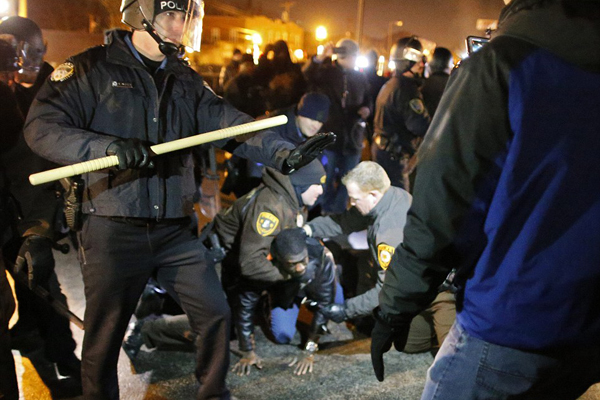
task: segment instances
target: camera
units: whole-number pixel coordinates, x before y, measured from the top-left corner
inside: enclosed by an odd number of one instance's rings
[[[489,38],[473,36],[468,36],[466,40],[468,54],[471,55],[475,52],[481,49],[484,45],[488,43],[490,39]]]
[[[333,54],[342,55],[340,56],[345,56],[347,53],[347,51],[345,47],[335,47],[333,50]]]

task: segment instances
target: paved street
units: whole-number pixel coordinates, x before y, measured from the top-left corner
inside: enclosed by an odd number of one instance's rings
[[[229,386],[236,397],[242,399],[304,400],[329,399],[419,399],[427,369],[433,359],[430,354],[406,355],[392,351],[386,357],[386,381],[378,383],[372,373],[368,351],[369,339],[351,340],[352,335],[344,325],[331,324],[333,333],[323,341],[313,374],[300,377],[293,375],[291,369],[285,365],[286,359],[298,352],[299,334],[292,345],[275,345],[268,342],[257,327],[257,351],[264,359],[264,367],[261,371],[253,370],[249,376],[241,377],[231,374],[228,379]],[[194,354],[186,352],[168,351],[141,352],[133,366],[122,350],[119,362],[119,375],[122,400],[193,399],[197,385],[193,374],[194,366]],[[56,254],[59,276],[71,308],[77,315],[83,316],[84,304],[81,276],[75,255],[72,250],[68,255]],[[44,386],[27,358],[19,358],[24,398],[39,400],[51,399],[49,392]],[[596,385],[581,399],[586,400],[600,400],[600,385]],[[84,333],[72,324],[72,328],[79,347]],[[232,353],[232,365],[239,358]],[[232,348],[237,349],[237,343],[232,341]]]

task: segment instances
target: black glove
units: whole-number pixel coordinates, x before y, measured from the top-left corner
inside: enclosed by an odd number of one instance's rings
[[[293,150],[284,161],[282,168],[282,173],[287,175],[300,168],[308,164],[321,154],[324,149],[335,142],[336,138],[336,134],[329,132],[331,133],[320,133],[308,139]]]
[[[142,168],[149,165],[150,157],[150,150],[148,146],[138,139],[135,138],[131,139],[120,139],[116,140],[109,145],[105,153],[110,156],[113,155],[117,156],[119,162],[118,169],[123,170],[131,168]]]
[[[28,278],[28,285],[31,290],[39,285],[45,284],[48,280],[54,268],[55,263],[52,251],[52,243],[50,239],[40,236],[33,235],[26,237],[20,248],[18,256],[15,263],[16,274],[26,274]]]
[[[397,351],[402,351],[406,344],[410,326],[409,322],[400,323],[393,321],[377,307],[373,312],[376,322],[371,334],[372,338],[371,349],[371,359],[374,371],[377,378],[380,382],[384,380],[384,371],[383,354],[391,349],[392,342]]]
[[[321,313],[329,320],[339,323],[346,321],[348,318],[346,311],[346,304],[341,304],[334,303],[326,306],[321,309]]]

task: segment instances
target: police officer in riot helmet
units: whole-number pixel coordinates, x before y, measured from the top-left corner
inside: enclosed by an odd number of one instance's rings
[[[374,121],[374,134],[372,152],[373,160],[382,166],[392,181],[392,185],[409,190],[409,181],[408,176],[412,170],[413,164],[409,162],[415,153],[421,139],[425,134],[430,122],[430,116],[424,105],[422,95],[419,88],[420,84],[420,79],[424,69],[423,47],[418,39],[413,36],[400,39],[392,47],[390,53],[390,59],[395,65],[393,76],[382,88],[376,100],[376,109]]]
[[[33,20],[18,16],[13,16],[6,19],[0,23],[0,35],[10,35],[16,52],[19,63],[19,68],[12,74],[11,87],[17,99],[21,113],[26,116],[35,96],[47,77],[53,72],[52,66],[43,60],[46,53],[47,47],[40,28]]]
[[[9,34],[14,36],[17,42],[17,55],[20,61],[20,66],[16,76],[16,82],[26,85],[32,85],[36,80],[41,70],[44,63],[43,58],[46,53],[47,48],[42,36],[42,32],[38,25],[30,19],[18,16],[14,16],[6,19],[0,24],[0,34]]]
[[[80,235],[80,258],[86,295],[85,328],[82,356],[83,393],[86,399],[119,399],[117,364],[121,343],[131,316],[149,278],[153,276],[182,307],[198,337],[196,375],[200,383],[197,395],[199,399],[231,397],[225,383],[229,360],[230,312],[215,270],[206,264],[204,250],[196,234],[193,199],[196,189],[192,149],[156,156],[150,150],[150,145],[253,121],[207,88],[202,79],[180,56],[182,50],[195,51],[200,49],[203,4],[201,0],[123,0],[122,5],[123,19],[134,31],[114,30],[107,33],[107,45],[93,48],[70,58],[56,69],[40,90],[26,121],[25,138],[35,152],[59,164],[70,164],[114,154],[119,160],[119,166],[82,175],[86,185],[81,206],[84,220]],[[250,137],[219,141],[214,143],[237,155],[289,173],[313,160],[334,139],[332,135],[317,135],[296,148],[276,138],[272,132],[264,131]]]
[[[11,235],[11,229],[18,216],[14,209],[9,207],[10,201],[8,190],[8,183],[4,178],[3,172],[0,176],[0,378],[0,398],[10,400],[17,400],[19,396],[15,365],[11,349],[9,328],[13,326],[18,317],[15,313],[15,300],[13,289],[14,285],[10,285],[9,276],[5,270],[4,256],[2,248]],[[18,112],[18,108],[10,89],[5,83],[5,77],[13,74],[18,68],[18,61],[13,46],[5,39],[4,35],[0,35],[0,118],[3,122],[2,131],[0,138],[0,158],[12,142],[7,138],[17,135],[21,129],[22,124],[9,117]]]
[[[46,365],[52,365],[52,374],[39,372],[45,377],[44,382],[54,398],[81,395],[80,361],[74,354],[76,346],[68,320],[59,314],[45,301],[36,296],[32,291],[47,290],[58,302],[65,303],[66,299],[61,290],[55,271],[55,262],[52,249],[60,228],[56,222],[60,209],[55,184],[32,186],[27,179],[30,174],[53,168],[54,164],[33,153],[24,140],[22,130],[25,116],[40,85],[35,83],[43,74],[47,75],[53,69],[42,61],[45,48],[39,27],[30,19],[19,17],[9,17],[0,24],[0,37],[5,45],[10,47],[13,53],[11,71],[5,72],[2,96],[2,151],[0,155],[0,165],[2,169],[2,178],[9,189],[13,203],[18,211],[19,218],[15,220],[10,240],[2,244],[4,256],[14,264],[12,271],[17,277],[22,276],[29,286],[17,285],[16,292],[18,301],[19,321],[11,330],[12,346],[26,356],[31,348],[44,348],[42,356],[33,358],[33,366],[39,371],[46,371]],[[6,107],[11,104],[17,107]]]

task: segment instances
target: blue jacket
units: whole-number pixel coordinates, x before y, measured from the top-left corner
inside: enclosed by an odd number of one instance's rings
[[[503,11],[498,32],[489,44],[463,63],[451,78],[419,154],[420,163],[402,246],[396,252],[379,298],[382,310],[399,322],[408,321],[435,298],[437,287],[452,267],[460,267],[462,290],[459,295],[457,320],[471,335],[495,344],[529,350],[584,346],[600,337],[600,206],[600,171],[595,167],[600,149],[600,32],[598,22],[581,18],[567,18],[559,1],[534,8],[522,7],[533,0],[515,0]],[[573,46],[573,38],[577,38],[578,46]]]

